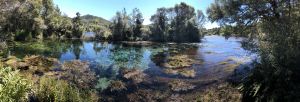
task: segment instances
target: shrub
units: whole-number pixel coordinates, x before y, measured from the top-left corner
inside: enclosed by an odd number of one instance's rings
[[[90,102],[97,101],[97,99],[96,97],[92,97],[92,92],[90,91],[85,92],[73,86],[69,85],[66,81],[62,80],[54,79],[55,78],[42,77],[39,82],[39,84],[35,89],[35,98],[37,101],[44,102]]]
[[[10,102],[25,101],[28,99],[27,97],[30,90],[31,85],[30,84],[27,80],[21,77],[18,71],[13,71],[12,68],[0,68],[0,100],[3,102]]]

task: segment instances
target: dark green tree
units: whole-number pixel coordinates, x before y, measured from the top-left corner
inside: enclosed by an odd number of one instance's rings
[[[296,0],[244,0],[240,1],[236,0],[216,0],[207,11],[209,20],[218,22],[222,25],[229,26],[233,26],[240,29],[239,30],[235,30],[236,34],[246,36],[250,39],[255,39],[259,40],[253,44],[257,43],[258,49],[257,53],[261,56],[255,64],[255,67],[247,78],[242,82],[243,101],[273,101],[277,102],[284,101],[295,102],[300,100],[299,87],[300,83],[299,79],[300,65],[299,61],[300,59],[300,29],[299,31],[300,23],[300,2]],[[249,43],[252,40],[248,40]]]
[[[76,14],[76,17],[72,19],[73,25],[73,30],[72,35],[73,33],[72,37],[78,38],[82,38],[81,37],[83,33],[83,26],[81,21],[80,14],[78,11]]]
[[[133,36],[134,39],[135,40],[141,39],[142,32],[141,30],[143,26],[143,19],[144,21],[142,14],[139,9],[135,8],[134,10],[133,8],[132,17],[131,19],[133,23],[132,27],[133,34],[132,38]]]
[[[157,13],[150,17],[152,18],[150,20],[154,23],[151,25],[151,29],[152,33],[151,36],[152,40],[157,41],[159,41],[164,42],[168,40],[168,31],[169,27],[168,24],[168,18],[167,16],[168,12],[166,8],[158,8],[156,12]]]

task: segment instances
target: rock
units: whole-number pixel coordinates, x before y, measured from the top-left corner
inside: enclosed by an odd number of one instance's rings
[[[170,87],[172,91],[178,92],[191,90],[195,88],[195,85],[190,84],[186,82],[179,80],[174,80],[168,83],[168,84]]]

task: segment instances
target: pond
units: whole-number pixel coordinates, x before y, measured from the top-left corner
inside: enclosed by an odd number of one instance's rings
[[[175,85],[170,85],[170,82],[176,81],[180,81],[177,85],[181,82],[185,82],[184,86],[188,83],[194,87],[190,89],[201,89],[214,83],[222,82],[240,68],[244,68],[257,58],[256,54],[246,50],[241,47],[241,42],[244,38],[232,37],[226,39],[221,36],[211,35],[203,38],[201,43],[184,43],[180,44],[172,43],[140,43],[120,42],[116,43],[92,41],[68,40],[47,41],[49,40],[34,42],[17,42],[15,48],[11,49],[10,54],[21,58],[27,55],[40,55],[48,57],[57,58],[62,63],[69,61],[76,60],[85,61],[89,63],[91,70],[95,72],[100,83],[101,89],[108,88],[106,83],[112,80],[119,80],[120,69],[133,69],[138,70],[147,76],[147,81],[128,96],[127,92],[127,97],[136,95],[140,93],[144,92],[145,94],[150,90],[152,94],[155,90],[159,93],[164,93],[166,97],[171,97],[168,92],[160,92],[163,90],[168,90],[162,86],[166,86],[170,92],[179,92]],[[194,90],[190,90],[187,88],[182,89],[186,94],[188,93],[192,94]],[[101,93],[105,95],[107,93]]]

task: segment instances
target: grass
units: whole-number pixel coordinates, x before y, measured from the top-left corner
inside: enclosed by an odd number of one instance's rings
[[[93,97],[92,92],[85,92],[75,87],[68,84],[67,81],[62,80],[58,80],[50,77],[42,77],[39,82],[39,85],[36,86],[35,91],[35,96],[34,96],[37,101],[44,102],[93,102],[99,100],[95,97]]]
[[[13,102],[26,101],[28,100],[27,96],[31,89],[31,85],[29,81],[24,78],[21,77],[19,73],[19,71],[13,71],[12,68],[0,68],[0,98],[1,102]]]
[[[225,84],[220,84],[213,87],[210,87],[204,90],[204,92],[203,92],[198,96],[196,101],[199,102],[241,102],[242,96],[238,89],[227,83],[223,83]]]

